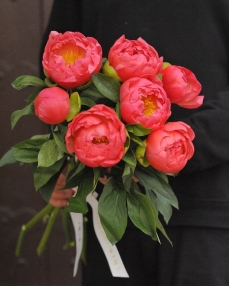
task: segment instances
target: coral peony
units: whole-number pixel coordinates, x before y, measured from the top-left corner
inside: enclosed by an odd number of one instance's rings
[[[162,57],[159,58],[157,51],[145,41],[141,37],[136,40],[130,40],[126,39],[124,35],[117,40],[111,48],[108,55],[109,64],[113,67],[123,82],[133,77],[139,77],[145,74],[157,74],[161,72],[163,59]]]
[[[91,37],[86,37],[82,34],[78,32],[70,32],[60,33],[53,31],[50,34],[50,35],[44,50],[43,59],[42,63],[45,71],[49,78],[50,78],[59,85],[67,89],[71,89],[82,85],[91,80],[92,73],[98,73],[101,67],[102,59],[102,49],[100,45],[97,40]]]
[[[196,108],[202,105],[204,96],[199,96],[202,87],[199,81],[197,80],[195,75],[191,71],[186,68],[180,66],[168,65],[163,71],[162,82],[167,95],[172,103],[175,103],[184,108],[190,108],[188,109]]]
[[[186,164],[189,159],[193,156],[194,151],[194,147],[191,141],[194,139],[194,133],[190,126],[183,122],[179,121],[177,122],[171,122],[166,124],[160,129],[154,132],[150,133],[146,141],[146,156],[151,166],[160,171],[166,173],[175,174],[182,170]]]
[[[39,118],[39,119],[48,124],[58,124],[64,121],[68,115],[70,111],[70,102],[68,93],[64,90],[58,87],[49,87],[51,88],[46,88],[41,91],[36,98],[34,102],[35,113]]]
[[[128,80],[123,83],[120,90],[120,107],[121,115],[124,121],[130,124],[140,124],[146,128],[155,130],[161,127],[169,117],[171,113],[170,108],[171,104],[164,90],[160,85],[153,83],[147,79],[143,78],[139,78],[135,77]]]
[[[81,162],[90,167],[96,167],[100,166],[105,167],[113,166],[121,160],[124,154],[124,144],[126,140],[126,130],[124,124],[119,119],[114,110],[102,104],[98,104],[86,111],[82,112],[75,117],[71,123],[69,123],[65,139],[67,148],[70,153],[74,153]]]

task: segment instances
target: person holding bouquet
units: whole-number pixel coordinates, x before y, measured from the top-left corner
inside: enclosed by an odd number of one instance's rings
[[[172,121],[180,120],[188,124],[195,132],[194,144],[195,150],[193,157],[189,160],[183,170],[175,177],[171,176],[169,181],[178,199],[179,205],[179,210],[174,212],[166,228],[169,237],[173,244],[173,248],[162,236],[161,245],[135,228],[129,223],[127,230],[123,237],[117,244],[121,256],[129,274],[130,278],[115,278],[111,276],[106,260],[92,228],[90,215],[88,225],[88,263],[83,272],[83,285],[145,285],[170,286],[197,285],[224,286],[229,285],[228,267],[229,263],[228,247],[229,235],[229,182],[228,178],[229,168],[229,131],[227,127],[229,122],[229,2],[225,0],[218,1],[214,0],[159,0],[145,1],[124,0],[109,1],[69,0],[63,1],[55,0],[47,28],[44,37],[42,51],[51,31],[57,31],[61,33],[68,31],[78,31],[88,36],[95,37],[103,48],[104,57],[106,56],[114,42],[123,35],[129,39],[136,39],[140,37],[155,48],[163,56],[165,61],[180,66],[184,66],[195,73],[202,85],[202,93],[204,97],[203,105],[198,108],[193,108],[189,93],[185,101],[179,100],[173,104],[172,98],[172,113],[168,120]],[[177,94],[182,88],[182,76],[186,71],[178,69],[171,71],[176,75],[172,83],[167,80],[173,66],[165,70],[162,78],[165,89],[167,93]],[[65,181],[65,176],[61,175],[53,193],[50,203],[57,207],[66,206],[73,193],[71,189],[60,191]],[[102,184],[98,184],[97,191],[102,188]]]

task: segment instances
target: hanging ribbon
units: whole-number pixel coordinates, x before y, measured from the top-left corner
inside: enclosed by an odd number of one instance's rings
[[[96,198],[98,193],[94,192],[93,194],[91,193],[88,195],[86,200],[92,208],[93,220],[93,224],[95,233],[107,259],[111,272],[114,277],[119,277],[128,278],[129,276],[126,270],[116,246],[111,244],[107,238],[102,226],[100,220],[98,212],[98,202]],[[76,242],[76,253],[73,276],[76,276],[80,257],[82,249],[83,237],[83,215],[78,213],[71,213],[72,220],[75,232]]]

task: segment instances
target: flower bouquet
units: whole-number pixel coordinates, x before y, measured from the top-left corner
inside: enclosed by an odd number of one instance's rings
[[[69,204],[65,209],[65,218],[69,212],[86,214],[88,210],[86,197],[95,191],[99,178],[108,177],[98,200],[98,212],[103,229],[109,242],[113,245],[122,238],[127,226],[128,217],[136,227],[155,240],[159,241],[158,230],[169,240],[165,230],[159,219],[160,213],[167,224],[172,214],[172,207],[178,208],[178,201],[168,182],[168,175],[177,175],[194,153],[193,143],[194,133],[190,126],[183,122],[169,122],[172,103],[185,108],[197,108],[203,103],[203,96],[199,96],[201,85],[191,71],[184,67],[172,65],[163,61],[156,50],[141,38],[129,40],[122,35],[110,49],[107,59],[102,57],[102,47],[95,38],[85,36],[78,32],[70,32],[60,33],[52,31],[45,47],[42,63],[46,80],[27,75],[18,77],[11,85],[18,90],[30,86],[34,87],[34,91],[28,98],[26,107],[13,113],[11,119],[12,129],[22,116],[34,114],[50,127],[48,134],[36,135],[15,145],[1,159],[0,166],[16,162],[33,165],[34,185],[48,203],[60,174],[67,168],[66,183],[63,189],[77,187],[77,194],[69,200]],[[48,204],[45,208],[23,228],[18,243],[17,254],[19,256],[24,235],[36,222],[46,214],[50,214],[50,219],[38,250],[39,255],[43,250],[59,210]]]

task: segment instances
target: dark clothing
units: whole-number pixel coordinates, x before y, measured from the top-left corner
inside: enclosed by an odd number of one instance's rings
[[[93,282],[84,285],[159,285],[163,286],[196,285],[224,286],[229,285],[229,278],[224,264],[221,269],[219,262],[226,262],[221,258],[225,247],[225,256],[229,256],[226,236],[228,236],[229,220],[229,94],[229,0],[223,0],[134,0],[103,0],[97,1],[83,0],[79,1],[73,0],[55,0],[45,39],[51,30],[63,31],[81,31],[84,35],[95,37],[101,44],[104,52],[103,56],[106,57],[109,49],[117,38],[124,34],[129,39],[135,39],[141,37],[153,46],[164,59],[172,64],[184,66],[194,72],[203,87],[201,92],[205,97],[203,106],[197,109],[189,110],[173,105],[170,121],[183,120],[194,129],[196,136],[194,140],[195,152],[194,156],[188,163],[184,170],[175,178],[171,178],[170,182],[179,202],[180,210],[175,211],[170,222],[169,232],[175,245],[173,250],[166,241],[160,247],[148,238],[144,238],[135,230],[129,230],[118,246],[124,244],[129,245],[129,235],[133,238],[126,255],[121,254],[126,264],[131,263],[128,271],[133,272],[134,278],[123,284],[117,280],[105,284]],[[147,253],[144,257],[147,266],[158,269],[155,273],[160,273],[162,264],[177,272],[173,276],[179,278],[173,283],[166,279],[166,270],[163,278],[151,283],[155,277],[150,277],[150,270],[147,277],[147,267],[138,261],[138,257],[143,256],[142,251]],[[208,262],[209,269],[216,263],[215,272],[207,273],[203,260]],[[98,260],[90,270],[95,277],[98,265]],[[218,251],[217,246],[211,249],[211,243],[218,242],[222,248]],[[145,242],[145,247],[137,245],[143,239],[151,242]],[[152,256],[148,256],[147,247],[152,248]],[[218,257],[215,263],[213,255],[214,251]],[[154,254],[159,247],[162,254]],[[218,234],[222,232],[224,237],[222,241]],[[222,278],[221,282],[217,282],[218,276]],[[145,272],[140,275],[142,266]],[[191,226],[184,230],[183,226]],[[197,269],[201,275],[195,274]],[[180,263],[179,268],[173,268]],[[217,276],[214,281],[212,276]],[[133,231],[134,235],[129,234]]]

